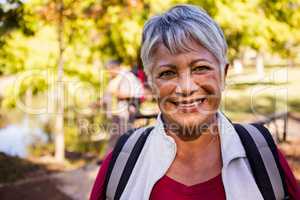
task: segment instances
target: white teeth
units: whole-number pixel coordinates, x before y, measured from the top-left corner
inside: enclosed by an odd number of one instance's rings
[[[196,106],[198,104],[200,103],[198,102],[203,103],[205,100],[205,98],[201,99],[200,100],[189,103],[178,103],[179,106],[185,107],[189,107]]]
[[[197,103],[195,101],[194,103],[184,104],[180,104],[178,105],[188,107],[197,105]]]

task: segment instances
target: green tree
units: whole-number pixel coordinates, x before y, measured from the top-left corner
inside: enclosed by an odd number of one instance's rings
[[[17,0],[8,0],[4,2],[2,1],[0,4],[0,35],[2,36],[6,34],[15,29],[21,29],[24,34],[29,35],[33,35],[34,33],[34,23],[30,23],[32,22],[29,16],[29,10],[24,7],[24,5],[23,1]]]

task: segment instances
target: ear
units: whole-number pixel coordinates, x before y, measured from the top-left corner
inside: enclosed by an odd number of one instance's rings
[[[225,64],[224,71],[223,70],[224,73],[222,77],[221,78],[221,90],[224,91],[225,87],[226,80],[227,74],[229,68],[229,64],[227,64],[229,63]]]
[[[229,68],[229,64],[228,62],[225,66],[224,73],[225,79],[227,77],[227,73]]]
[[[158,92],[159,94],[157,86],[154,84],[153,79],[149,80],[151,79],[148,79],[147,83],[155,100],[158,100]]]

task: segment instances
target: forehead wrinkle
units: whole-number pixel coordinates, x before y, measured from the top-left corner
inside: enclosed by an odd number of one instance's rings
[[[211,64],[214,64],[212,62],[207,59],[203,58],[198,58],[200,59],[195,59],[191,61],[190,65],[193,65],[197,63],[198,62],[203,61],[207,62]]]

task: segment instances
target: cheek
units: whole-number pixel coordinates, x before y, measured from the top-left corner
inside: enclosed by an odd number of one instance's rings
[[[216,73],[211,73],[209,74],[203,75],[200,77],[196,78],[196,81],[199,86],[208,94],[213,95],[218,95],[221,91],[221,83],[220,76]]]
[[[161,99],[165,97],[171,96],[174,91],[175,91],[176,85],[175,81],[171,81],[157,80],[159,81],[155,81],[153,85],[153,91],[156,98]]]
[[[218,74],[212,73],[213,74],[208,74],[198,79],[198,83],[201,88],[208,96],[208,107],[204,109],[206,109],[209,111],[216,111],[218,108],[221,101],[221,90],[222,92],[220,77]]]

